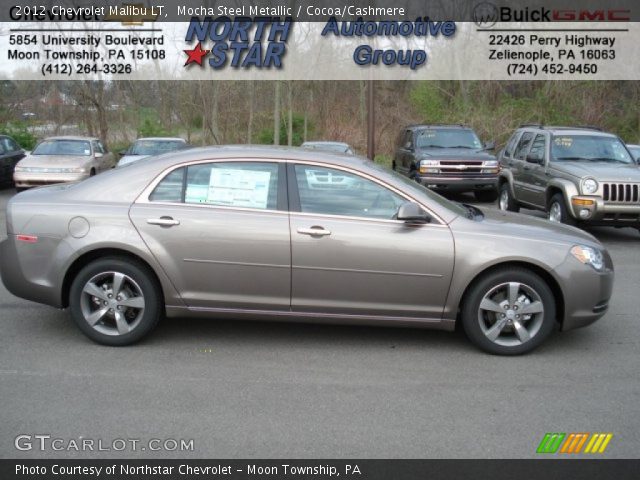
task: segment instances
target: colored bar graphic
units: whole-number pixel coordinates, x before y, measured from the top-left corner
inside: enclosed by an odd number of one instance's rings
[[[539,446],[536,453],[552,454],[556,452],[562,443],[566,435],[565,433],[547,433],[544,437]]]
[[[546,454],[552,454],[556,453],[567,454],[578,454],[580,453],[601,454],[605,452],[613,436],[613,433],[597,433],[591,434],[586,432],[570,433],[557,433],[546,433],[536,451],[537,453]],[[587,447],[583,450],[585,443]]]

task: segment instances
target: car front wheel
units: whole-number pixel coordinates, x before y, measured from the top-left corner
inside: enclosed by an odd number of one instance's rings
[[[519,212],[519,207],[516,201],[511,194],[509,184],[505,182],[500,186],[499,199],[498,203],[500,210],[504,211]]]
[[[78,274],[71,285],[69,302],[72,318],[83,333],[97,343],[114,346],[128,345],[137,342],[154,329],[160,318],[162,311],[160,292],[160,287],[147,267],[137,262],[126,259],[110,257],[92,262],[83,268]]]
[[[526,269],[513,267],[497,270],[482,277],[474,283],[468,292],[462,311],[462,324],[467,335],[474,344],[486,352],[501,355],[516,355],[528,352],[539,346],[550,334],[554,330],[556,315],[555,299],[547,283],[536,274]]]
[[[573,226],[577,224],[576,220],[572,217],[565,203],[563,195],[559,194],[554,194],[549,203],[548,210],[548,220],[558,223],[562,223]]]

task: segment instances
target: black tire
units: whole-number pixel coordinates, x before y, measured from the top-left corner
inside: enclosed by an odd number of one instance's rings
[[[152,272],[142,263],[132,260],[119,257],[107,257],[92,262],[83,268],[76,276],[71,285],[69,303],[71,315],[76,324],[83,333],[92,340],[100,344],[112,346],[124,346],[138,342],[155,328],[164,312],[162,303],[161,288]],[[134,323],[135,327],[127,333],[110,335],[97,330],[88,323],[83,313],[82,299],[84,287],[92,278],[106,272],[117,272],[125,275],[132,279],[140,290],[144,301],[144,309]],[[113,327],[115,323],[109,326],[110,318],[105,317],[105,323],[101,327],[106,328]]]
[[[493,203],[497,200],[498,194],[497,190],[492,189],[488,190],[478,190],[474,191],[474,195],[477,200],[481,202]]]
[[[499,208],[504,211],[519,212],[520,208],[515,198],[512,196],[508,182],[505,182],[501,184],[499,191],[499,197],[500,199],[499,204]]]
[[[95,169],[93,167],[90,171],[89,177],[90,175],[90,177],[95,175],[96,173]]]
[[[548,284],[538,275],[524,268],[508,267],[485,274],[475,281],[466,294],[461,312],[462,325],[467,336],[473,344],[486,352],[497,355],[520,355],[531,351],[539,346],[549,336],[556,326],[556,308],[554,296]],[[544,310],[535,316],[531,314],[529,320],[518,320],[520,325],[524,325],[528,328],[535,328],[529,339],[519,344],[507,345],[497,343],[489,339],[483,330],[481,323],[491,319],[486,317],[490,312],[481,313],[480,305],[486,295],[496,288],[509,283],[517,283],[534,291],[539,297]],[[496,340],[506,343],[520,341],[515,328],[510,322]],[[484,327],[489,329],[498,323],[497,318],[493,325],[484,323]],[[522,315],[523,319],[528,315]]]
[[[559,193],[555,193],[551,198],[547,207],[547,211],[548,219],[551,220],[551,215],[555,208],[557,208],[559,212],[559,221],[564,224],[572,226],[577,226],[577,220],[570,214],[565,202],[564,196]],[[555,204],[558,207],[554,207]]]

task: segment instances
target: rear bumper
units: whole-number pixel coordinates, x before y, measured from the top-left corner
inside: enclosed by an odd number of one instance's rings
[[[418,175],[417,178],[421,184],[433,190],[456,191],[461,192],[483,190],[497,190],[498,186],[498,177],[449,177],[434,175],[429,176],[425,175]]]
[[[28,275],[29,267],[21,264],[21,254],[20,249],[24,247],[17,241],[15,235],[9,234],[7,239],[0,243],[0,276],[3,283],[9,292],[18,297],[60,308],[62,307],[59,286],[52,284],[49,280],[38,275]],[[27,254],[28,261],[34,262],[47,248],[47,241],[43,239],[43,248],[39,251],[32,251]],[[30,244],[25,244],[24,248],[34,247]],[[23,258],[26,252],[22,252]]]
[[[14,172],[13,177],[16,188],[29,188],[38,186],[81,181],[90,175],[87,173],[40,173],[18,172]]]

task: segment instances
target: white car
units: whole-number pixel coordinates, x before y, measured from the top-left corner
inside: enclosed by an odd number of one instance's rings
[[[141,138],[137,140],[125,151],[121,152],[121,157],[117,165],[119,167],[132,163],[144,158],[186,148],[189,146],[184,139],[177,137],[150,137],[146,138]]]

